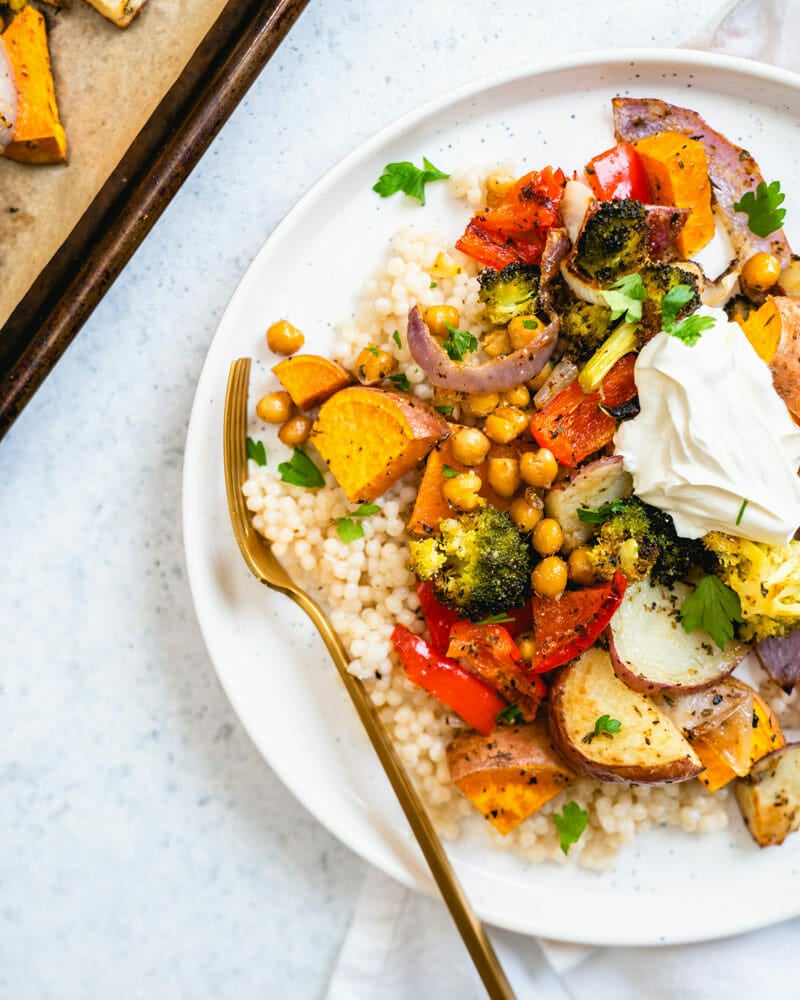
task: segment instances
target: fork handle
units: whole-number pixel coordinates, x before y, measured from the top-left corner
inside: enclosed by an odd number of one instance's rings
[[[316,602],[303,592],[289,592],[291,596],[313,621],[333,660],[370,740],[386,773],[447,906],[491,1000],[515,1000],[515,996],[483,926],[465,895],[427,812],[402,764],[383,724],[361,681],[348,671],[349,658],[340,638]]]

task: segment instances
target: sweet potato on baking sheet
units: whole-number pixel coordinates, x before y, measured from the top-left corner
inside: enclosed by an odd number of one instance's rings
[[[335,393],[322,406],[312,429],[311,440],[351,502],[372,502],[403,475],[419,464],[439,441],[449,433],[449,426],[442,416],[429,404],[404,394],[367,386],[350,386]]]
[[[34,164],[51,164],[67,162],[66,134],[59,118],[45,22],[42,14],[30,6],[25,6],[14,18],[2,35],[12,68],[18,97],[18,111],[12,140],[5,150],[6,156],[17,161]]]
[[[485,818],[502,834],[508,833],[562,791],[574,777],[554,749],[545,719],[539,719],[532,724],[499,727],[487,738],[473,732],[458,734],[447,747],[447,758],[452,780]]]

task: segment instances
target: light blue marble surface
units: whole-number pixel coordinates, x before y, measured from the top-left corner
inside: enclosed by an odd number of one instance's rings
[[[225,700],[200,637],[185,576],[180,519],[181,460],[195,381],[222,311],[252,255],[298,197],[341,156],[373,131],[430,96],[518,61],[597,47],[678,45],[725,4],[644,0],[603,4],[579,0],[561,8],[519,0],[407,0],[400,7],[366,0],[311,0],[309,7],[189,180],[0,447],[0,999],[76,998],[316,998],[324,991],[363,877],[364,865],[302,809],[257,754]]]

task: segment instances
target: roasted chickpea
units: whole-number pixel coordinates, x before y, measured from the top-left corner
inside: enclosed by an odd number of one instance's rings
[[[548,556],[538,563],[531,575],[531,585],[536,594],[542,597],[553,599],[560,597],[566,587],[568,576],[567,564],[559,556]]]
[[[533,631],[525,631],[517,635],[515,641],[522,659],[529,662],[533,659],[536,653],[536,643]]]
[[[500,397],[498,392],[489,392],[488,393],[472,394],[466,396],[462,402],[462,411],[470,416],[481,418],[487,416],[500,404]]]
[[[449,504],[458,510],[465,512],[470,512],[478,509],[484,502],[478,493],[483,483],[481,479],[474,471],[469,471],[447,479],[442,486],[442,494]]]
[[[501,497],[508,498],[514,495],[521,483],[518,461],[514,458],[499,458],[489,458],[487,475],[489,486]]]
[[[490,441],[482,431],[473,427],[463,427],[452,437],[452,450],[454,458],[463,465],[472,466],[479,465],[484,459],[490,447]]]
[[[528,406],[531,397],[529,391],[525,385],[520,385],[502,393],[501,396],[504,403],[511,406],[521,408]]]
[[[484,426],[485,434],[497,443],[507,444],[514,440],[527,429],[529,418],[519,409],[509,406],[500,406],[487,416]]]
[[[520,458],[520,470],[523,480],[529,485],[541,488],[549,488],[555,479],[558,472],[558,463],[550,450],[546,448],[541,448],[536,451],[529,451],[522,454]]]
[[[355,372],[361,384],[370,385],[380,382],[393,372],[396,366],[396,360],[392,355],[371,345],[360,351],[355,360]]]
[[[304,336],[302,332],[286,320],[282,319],[271,325],[266,332],[267,346],[275,353],[286,355],[291,355],[300,349],[304,343]]]
[[[535,498],[540,502],[532,502],[528,496],[521,496],[514,499],[510,505],[508,513],[520,531],[525,532],[531,532],[542,518],[542,504],[540,498]]]
[[[537,337],[542,326],[541,322],[534,314],[526,314],[512,318],[508,326],[508,331],[511,348],[515,351],[527,346]]]
[[[448,305],[434,305],[425,309],[423,318],[432,336],[444,340],[448,339],[450,335],[447,324],[455,328],[459,326],[460,314],[456,307]]]
[[[278,432],[279,439],[286,445],[293,448],[298,447],[305,442],[309,435],[312,426],[312,422],[309,418],[302,415],[296,415],[285,422]]]
[[[781,270],[780,261],[773,255],[763,251],[755,254],[748,259],[742,268],[741,279],[744,286],[751,291],[760,292],[765,292],[776,284],[780,276]]]
[[[509,193],[515,184],[516,180],[513,176],[503,171],[498,171],[497,173],[491,174],[485,179],[487,206],[491,208],[499,205]]]
[[[588,586],[594,583],[596,578],[593,564],[589,555],[589,548],[582,546],[573,550],[568,557],[568,573],[570,581],[580,586]]]
[[[549,360],[543,367],[539,373],[531,379],[526,382],[527,386],[532,393],[535,393],[547,380],[552,372],[555,364]]]
[[[482,340],[481,345],[485,353],[492,358],[508,354],[511,352],[509,336],[505,328],[495,328],[487,333]]]
[[[533,546],[540,555],[549,556],[559,551],[564,541],[563,531],[560,524],[554,519],[550,517],[541,519],[534,529],[532,539]]]
[[[268,423],[276,424],[285,422],[290,416],[292,411],[292,399],[286,391],[275,391],[260,398],[256,406],[256,413],[258,417]]]

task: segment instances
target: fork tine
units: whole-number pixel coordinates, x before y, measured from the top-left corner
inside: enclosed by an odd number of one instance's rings
[[[231,515],[240,526],[245,535],[249,534],[250,524],[245,501],[241,488],[247,477],[246,433],[247,429],[247,404],[250,364],[250,358],[240,358],[233,363],[230,370],[226,395],[225,422],[223,434],[224,442],[227,498]]]

